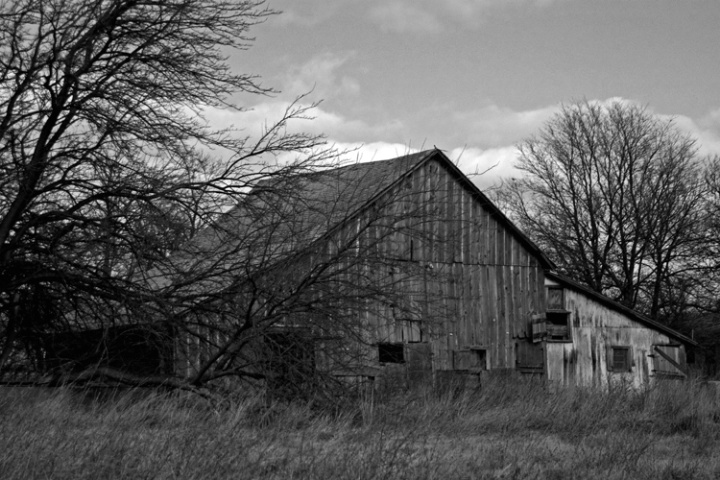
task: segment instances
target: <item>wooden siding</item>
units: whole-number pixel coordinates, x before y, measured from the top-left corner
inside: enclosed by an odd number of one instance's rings
[[[679,362],[684,363],[684,347],[664,333],[649,327],[601,303],[584,293],[565,288],[564,293],[565,309],[569,311],[572,342],[546,342],[547,376],[549,380],[568,385],[595,386],[607,387],[611,383],[620,383],[637,388],[652,381],[657,377],[656,365],[660,362],[654,358],[657,354],[654,350],[656,346],[675,346],[670,350]],[[622,372],[612,371],[612,347],[628,347],[630,358],[630,370]]]
[[[371,334],[367,344],[429,342],[432,347],[432,370],[453,370],[455,353],[472,348],[485,349],[487,357],[487,368],[516,368],[516,340],[528,341],[531,316],[545,310],[544,272],[540,261],[525,245],[519,237],[507,228],[506,220],[498,218],[476,193],[440,162],[432,160],[413,172],[400,186],[405,192],[392,191],[387,193],[387,205],[380,200],[385,215],[399,214],[393,226],[394,233],[386,235],[377,249],[393,255],[400,255],[414,266],[420,266],[421,273],[406,274],[406,286],[411,301],[422,304],[422,318],[401,322],[390,313],[369,308],[360,320],[368,326]],[[384,236],[372,227],[361,234],[360,243],[367,244]],[[363,221],[359,219],[344,228],[356,230]],[[369,358],[378,358],[369,346]]]
[[[358,276],[398,290],[412,315],[399,315],[392,305],[375,303],[356,310],[359,329],[366,334],[360,342],[354,338],[315,341],[315,366],[319,372],[332,373],[344,378],[386,378],[380,381],[391,384],[402,377],[406,386],[415,380],[427,378],[430,371],[468,371],[516,368],[518,345],[530,342],[530,320],[545,310],[544,267],[548,264],[528,243],[465,178],[441,159],[432,158],[413,169],[391,189],[373,200],[359,213],[328,233],[324,244],[298,261],[297,269],[307,271],[322,255],[333,256],[353,245],[359,254],[370,256],[365,267],[354,258],[337,267],[344,272],[335,279],[350,285],[358,281]],[[209,332],[193,329],[176,339],[176,368],[185,375],[192,375],[213,352],[213,344],[200,345],[199,337],[207,338]],[[406,360],[404,364],[379,363],[378,343],[404,345]],[[250,359],[263,354],[250,351]],[[483,369],[475,360],[482,356]]]

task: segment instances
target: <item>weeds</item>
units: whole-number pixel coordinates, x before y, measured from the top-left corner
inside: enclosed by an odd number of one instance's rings
[[[720,461],[715,453],[720,446],[720,407],[699,382],[660,384],[643,392],[619,390],[606,393],[580,388],[552,389],[540,382],[491,379],[480,388],[438,393],[426,390],[380,399],[370,394],[341,409],[319,409],[307,404],[268,405],[254,398],[238,400],[221,411],[184,398],[158,395],[127,396],[105,401],[80,401],[76,393],[60,390],[52,394],[12,396],[0,391],[0,470],[4,479],[37,478],[184,478],[309,478],[387,479],[496,478],[715,478],[720,472]]]

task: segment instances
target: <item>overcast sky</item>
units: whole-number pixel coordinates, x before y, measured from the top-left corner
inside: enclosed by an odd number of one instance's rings
[[[483,183],[510,172],[516,143],[534,133],[564,103],[583,98],[602,101],[618,99],[647,106],[655,114],[674,117],[679,126],[696,136],[702,153],[720,153],[720,0],[269,0],[269,7],[284,11],[250,32],[256,39],[251,49],[231,59],[238,70],[260,74],[264,84],[282,91],[272,98],[242,97],[240,102],[255,109],[247,118],[272,120],[293,97],[312,90],[311,99],[324,101],[315,112],[316,119],[303,128],[326,134],[329,140],[341,146],[362,145],[363,160],[388,158],[409,150],[439,147],[454,160],[463,152],[460,166],[469,173],[499,164]]]

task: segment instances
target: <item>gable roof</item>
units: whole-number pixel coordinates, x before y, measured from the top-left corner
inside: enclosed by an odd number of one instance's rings
[[[334,169],[293,176],[282,180],[292,183],[292,188],[299,193],[298,197],[306,200],[300,205],[296,205],[296,217],[292,222],[306,225],[305,233],[313,239],[332,233],[367,210],[378,198],[399,184],[428,162],[435,161],[444,167],[456,181],[460,183],[490,213],[492,217],[506,229],[529,251],[537,258],[543,268],[552,269],[556,266],[524,233],[519,230],[485,194],[470,180],[459,169],[443,152],[437,149],[433,149],[385,160],[355,164]],[[260,184],[256,189],[257,193],[277,185],[276,184]]]
[[[433,156],[434,151],[430,150],[386,160],[354,164],[332,169],[299,174],[259,183],[251,194],[261,197],[267,192],[272,196],[286,190],[292,194],[290,198],[278,199],[293,217],[287,217],[295,225],[305,226],[301,233],[310,237],[303,240],[314,240],[334,230],[346,222],[357,217],[384,193],[388,191],[405,176]]]
[[[546,278],[556,282],[564,287],[586,295],[609,308],[621,313],[646,326],[662,332],[684,344],[698,346],[697,342],[675,330],[613,300],[608,297],[555,272],[547,271],[545,274]]]
[[[458,168],[444,153],[437,149],[433,149],[385,160],[354,164],[336,168],[276,178],[259,182],[242,202],[224,214],[214,226],[199,233],[197,237],[181,248],[175,258],[181,261],[177,264],[189,273],[188,282],[198,282],[191,273],[199,265],[216,265],[221,271],[232,267],[241,257],[250,262],[263,263],[267,266],[284,257],[298,255],[321,239],[331,236],[350,222],[360,217],[382,197],[429,162],[438,162],[493,218],[516,238],[537,260],[544,270],[556,268],[551,260],[502,213]],[[164,277],[159,284],[167,285],[168,279]]]

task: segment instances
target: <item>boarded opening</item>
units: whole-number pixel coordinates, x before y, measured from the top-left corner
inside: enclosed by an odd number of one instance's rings
[[[547,310],[564,310],[564,296],[562,287],[547,287]]]
[[[472,373],[478,373],[484,370],[487,370],[487,349],[470,349],[455,351],[453,353],[453,370],[464,371]]]
[[[607,353],[607,363],[608,371],[618,373],[628,372],[632,371],[632,348],[629,346],[609,346]]]
[[[539,343],[523,342],[516,342],[516,368],[524,373],[540,373],[544,372],[544,352],[543,345]]]
[[[407,358],[408,380],[411,386],[417,385],[431,381],[432,367],[432,351],[430,343],[414,343],[407,345]]]

